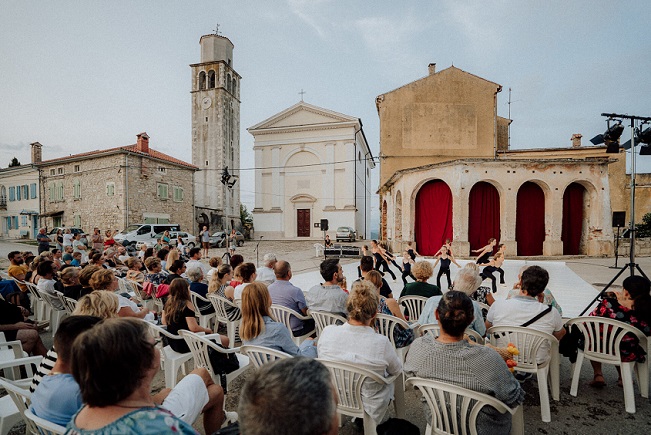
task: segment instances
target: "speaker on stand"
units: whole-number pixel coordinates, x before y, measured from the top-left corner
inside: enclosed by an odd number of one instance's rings
[[[614,211],[612,218],[612,226],[617,227],[617,231],[615,245],[615,265],[609,268],[618,268],[618,251],[620,235],[620,228],[625,226],[626,216],[626,211]]]
[[[323,232],[323,240],[325,240],[326,231],[327,231],[329,227],[328,223],[329,225],[328,219],[321,219],[320,222],[320,227]],[[324,260],[327,258],[326,253],[326,249],[328,248],[324,246],[324,251],[323,249],[324,255]]]

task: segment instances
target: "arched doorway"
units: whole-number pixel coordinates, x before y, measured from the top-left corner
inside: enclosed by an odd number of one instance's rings
[[[441,180],[434,180],[428,182],[421,187],[416,196],[415,219],[415,236],[418,252],[423,255],[431,255],[435,254],[445,241],[445,239],[452,239],[453,232],[452,221],[452,194],[448,185]]]
[[[570,184],[566,189],[563,196],[563,214],[561,240],[563,241],[563,255],[579,255],[581,252],[584,229],[584,213],[586,189],[580,184],[575,182]]]
[[[382,202],[381,228],[380,239],[382,240],[386,240],[387,238],[387,204],[386,200]]]
[[[472,187],[469,197],[469,215],[468,238],[471,250],[481,249],[491,237],[499,241],[500,239],[500,198],[499,193],[495,187],[491,184],[486,182],[478,182]]]
[[[398,241],[402,241],[402,202],[401,193],[402,192],[398,191],[396,196],[395,203],[395,210],[394,217],[395,215],[394,230],[394,239]]]
[[[545,237],[545,197],[542,188],[533,182],[525,182],[520,188],[517,195],[516,218],[516,228],[517,254],[521,256],[543,255],[543,244]]]

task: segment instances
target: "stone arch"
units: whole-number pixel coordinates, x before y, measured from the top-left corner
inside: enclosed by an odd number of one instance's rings
[[[415,227],[414,231],[418,252],[424,255],[433,255],[447,239],[453,240],[453,219],[452,215],[453,205],[453,199],[451,190],[448,184],[444,181],[440,179],[430,179],[422,184],[415,194]]]
[[[518,190],[516,200],[516,238],[518,250],[517,255],[526,256],[539,255],[543,255],[543,245],[545,238],[545,220],[546,198],[550,195],[546,195],[544,190],[540,183],[531,180],[523,183]]]
[[[281,164],[286,171],[293,169],[291,168],[285,168],[291,160],[295,160],[294,157],[295,155],[303,152],[314,155],[315,159],[316,159],[315,163],[323,163],[321,158],[317,150],[311,147],[306,146],[301,148],[297,148],[288,153],[285,157]],[[296,168],[299,169],[301,168]]]
[[[208,73],[208,89],[216,88],[215,87],[216,83],[215,78],[215,72],[214,70],[210,70]]]
[[[236,92],[237,84],[235,77],[233,77],[232,82],[232,92],[233,96],[236,96]]]
[[[230,73],[228,74],[227,75],[226,83],[227,87],[227,90],[230,92],[232,92],[232,86],[231,77]]]
[[[206,88],[206,73],[203,71],[202,70],[199,74],[199,90],[205,90]]]
[[[563,255],[578,255],[587,253],[588,230],[591,225],[594,226],[595,217],[591,206],[596,196],[596,188],[591,182],[584,180],[574,180],[564,187],[563,196],[562,225],[561,238],[563,245]]]
[[[468,201],[468,239],[471,250],[476,250],[486,245],[488,239],[493,238],[501,241],[501,196],[494,184],[486,181],[479,181],[473,185],[470,191]]]
[[[395,198],[394,210],[394,240],[398,241],[402,241],[402,196],[400,191],[398,191]]]

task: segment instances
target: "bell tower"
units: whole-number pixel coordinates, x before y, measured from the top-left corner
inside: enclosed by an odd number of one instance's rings
[[[195,175],[194,197],[196,229],[206,224],[211,232],[221,229],[228,230],[240,221],[240,186],[238,178],[240,174],[240,76],[233,68],[233,43],[227,38],[218,34],[211,34],[200,37],[201,58],[199,63],[190,65],[192,72],[192,163],[201,169]],[[229,183],[222,183],[222,175],[226,167],[231,178]]]

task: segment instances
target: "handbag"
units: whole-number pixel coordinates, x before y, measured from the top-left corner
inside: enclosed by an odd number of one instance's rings
[[[564,326],[566,333],[562,338],[559,343],[559,353],[569,359],[571,363],[575,363],[576,361],[579,347],[582,347],[583,336],[579,329],[575,324],[570,327]]]
[[[226,375],[240,368],[239,361],[234,353],[223,353],[218,351],[211,347],[208,347],[208,353],[213,372],[220,376],[220,382],[225,394],[227,393],[227,388]],[[225,348],[219,343],[214,343],[221,348]]]
[[[159,284],[156,288],[156,292],[155,296],[158,298],[163,298],[169,295],[169,287],[171,287],[167,284]]]

